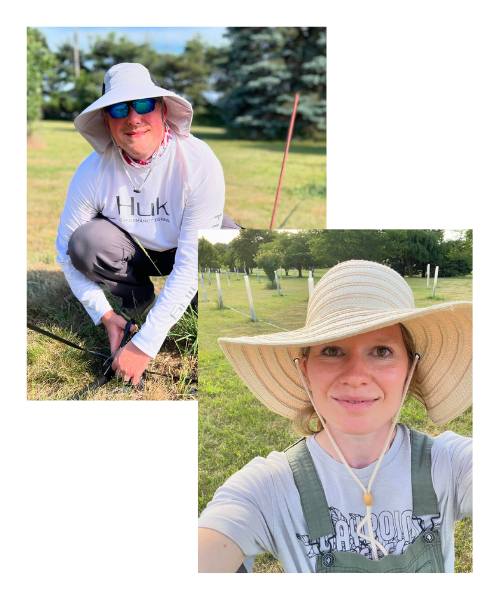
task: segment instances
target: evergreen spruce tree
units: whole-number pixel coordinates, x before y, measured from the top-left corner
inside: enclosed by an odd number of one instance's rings
[[[290,91],[300,93],[300,100],[295,129],[297,136],[308,137],[326,132],[326,29],[314,27],[291,28],[290,34],[286,38],[286,42],[283,53],[286,64],[290,74]]]
[[[220,104],[224,120],[229,129],[243,137],[256,138],[273,138],[281,136],[288,125],[286,115],[277,116],[277,96],[280,91],[288,89],[288,81],[289,75],[282,56],[283,41],[283,31],[279,28],[228,28],[229,47],[222,65],[223,76],[219,81],[219,88],[225,92]]]
[[[296,133],[310,135],[325,130],[326,59],[326,32],[324,28],[228,28],[227,35],[230,44],[221,61],[217,88],[224,93],[219,103],[226,124],[232,132],[248,138],[284,139],[288,128],[295,92],[299,92],[301,96],[296,123]]]

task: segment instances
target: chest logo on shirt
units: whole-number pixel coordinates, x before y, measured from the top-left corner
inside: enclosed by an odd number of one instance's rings
[[[142,213],[141,210],[141,204],[132,196],[126,201],[120,199],[120,196],[116,196],[118,211],[121,217],[157,217],[161,215],[170,216],[166,208],[167,202],[166,200],[162,205],[158,196],[155,202],[151,202],[149,207],[146,208],[147,203],[143,202]]]
[[[296,534],[297,538],[304,544],[309,558],[333,552],[355,552],[371,559],[371,550],[369,542],[357,535],[357,526],[363,518],[362,514],[349,513],[347,518],[338,508],[330,507],[330,515],[333,527],[333,535],[325,536],[312,540],[308,535]],[[432,529],[436,526],[435,522],[436,518],[425,519],[420,517],[414,516],[411,510],[403,511],[382,511],[371,515],[373,528],[376,539],[385,547],[389,554],[401,554],[416,538],[423,530]],[[361,533],[367,534],[365,526]]]

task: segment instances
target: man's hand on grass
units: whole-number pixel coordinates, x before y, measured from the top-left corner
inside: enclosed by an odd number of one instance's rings
[[[116,354],[112,364],[112,369],[115,370],[117,376],[122,377],[125,382],[130,382],[134,385],[138,385],[140,383],[141,377],[151,358],[134,345],[132,341],[129,341],[124,347],[119,349]]]
[[[109,341],[111,354],[115,354],[112,367],[118,377],[122,377],[125,382],[130,382],[134,385],[138,385],[142,375],[148,364],[151,358],[134,345],[132,342],[128,342],[123,348],[119,349],[127,322],[125,318],[110,310],[102,318],[102,322],[107,332]]]
[[[125,318],[119,315],[112,310],[110,310],[102,316],[101,320],[107,332],[111,354],[114,354],[118,348],[123,338],[124,332],[127,322]]]

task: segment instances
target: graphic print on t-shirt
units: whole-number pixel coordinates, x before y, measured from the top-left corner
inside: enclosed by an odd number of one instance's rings
[[[167,211],[167,201],[161,202],[157,196],[155,202],[146,200],[141,196],[142,203],[133,196],[126,200],[120,197],[120,195],[116,195],[116,200],[119,218],[122,223],[127,222],[142,222],[163,221],[170,222],[169,215]]]
[[[372,558],[371,548],[368,541],[358,536],[357,527],[365,515],[350,513],[347,518],[338,508],[329,507],[330,516],[333,527],[333,535],[324,536],[317,539],[310,539],[308,535],[296,533],[297,538],[305,545],[308,557],[313,558],[331,552],[355,552],[368,558]],[[376,539],[382,544],[389,554],[402,554],[423,530],[434,529],[439,515],[432,517],[422,517],[414,516],[411,509],[403,511],[382,511],[371,515],[373,529]],[[365,525],[361,530],[361,534],[368,535],[367,529]]]

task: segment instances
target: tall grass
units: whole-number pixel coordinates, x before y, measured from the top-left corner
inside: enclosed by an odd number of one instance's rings
[[[198,352],[198,315],[196,310],[191,306],[189,306],[185,313],[172,329],[169,334],[169,337],[173,342],[180,353],[192,356],[196,356]]]

